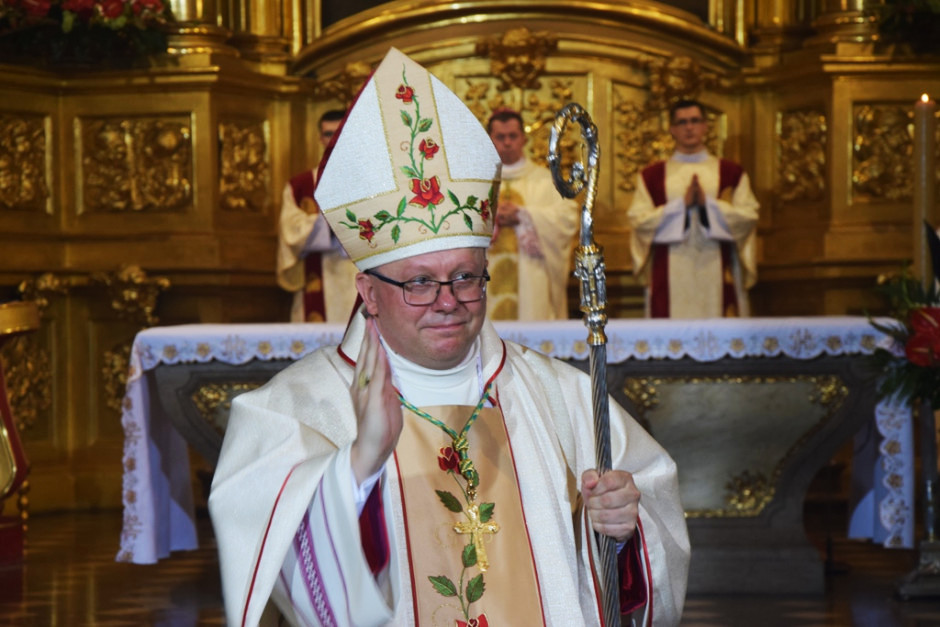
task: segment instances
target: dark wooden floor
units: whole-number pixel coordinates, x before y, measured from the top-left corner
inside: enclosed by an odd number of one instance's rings
[[[137,626],[141,625],[186,626],[224,624],[214,539],[207,519],[200,517],[199,528],[202,549],[178,553],[156,565],[134,565],[115,562],[122,515],[117,511],[34,516],[30,521],[28,557],[23,568],[0,569],[0,626]],[[827,577],[827,589],[824,595],[794,597],[716,596],[688,598],[682,626],[815,626],[906,627],[940,625],[940,598],[902,602],[893,598],[894,582],[915,565],[915,551],[889,550],[863,542],[849,541],[828,529],[816,527],[809,533],[823,550],[827,535],[831,541],[834,572]]]

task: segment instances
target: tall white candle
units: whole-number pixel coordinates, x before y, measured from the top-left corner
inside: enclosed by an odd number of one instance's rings
[[[913,271],[915,276],[927,285],[932,279],[931,264],[924,234],[924,220],[936,227],[933,218],[935,211],[935,184],[936,178],[935,155],[935,116],[936,104],[927,94],[923,94],[920,100],[914,104],[914,168]]]

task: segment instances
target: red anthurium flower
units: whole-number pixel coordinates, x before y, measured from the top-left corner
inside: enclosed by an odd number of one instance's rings
[[[395,97],[401,100],[405,103],[411,103],[413,99],[414,95],[414,89],[411,87],[400,83]]]
[[[940,307],[922,307],[912,311],[910,318],[911,325],[916,333],[924,333],[937,336],[940,339]]]
[[[458,627],[488,627],[488,622],[485,614],[481,614],[479,617],[470,619],[469,621],[465,621],[457,620],[456,623]]]
[[[430,160],[439,150],[439,146],[430,138],[424,138],[419,145],[419,149],[423,154],[425,160]]]
[[[905,352],[909,361],[917,366],[928,367],[940,365],[940,307],[923,307],[915,310],[911,313],[910,322],[914,332],[908,340],[905,347]]]
[[[371,243],[372,239],[375,235],[374,231],[374,227],[371,220],[358,220],[359,230],[359,237]]]
[[[444,197],[440,190],[440,184],[439,177],[435,176],[430,179],[418,180],[420,179],[412,179],[412,191],[416,196],[410,200],[410,204],[416,204],[426,208],[430,204],[436,205],[443,201]]]
[[[440,449],[440,455],[438,458],[439,466],[441,470],[446,472],[451,471],[456,471],[459,466],[459,458],[455,451],[450,447],[444,447]]]

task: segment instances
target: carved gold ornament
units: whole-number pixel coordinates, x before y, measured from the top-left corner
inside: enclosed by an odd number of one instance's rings
[[[476,51],[479,56],[489,56],[491,63],[491,74],[499,79],[498,91],[504,91],[514,88],[537,90],[541,87],[540,76],[544,73],[547,55],[557,49],[557,38],[546,30],[534,33],[523,27],[507,30],[501,37],[491,37],[477,44]]]
[[[126,118],[83,118],[78,121],[81,140],[81,211],[86,212],[181,212],[193,207],[192,189],[193,173],[191,120],[189,116],[178,116]]]
[[[10,210],[43,213],[48,211],[50,196],[47,181],[47,165],[46,120],[44,116],[21,114],[0,114],[0,211]]]
[[[224,433],[224,424],[220,425],[217,417],[220,409],[224,410],[227,414],[231,407],[232,400],[236,395],[259,388],[263,384],[259,382],[227,383],[214,383],[202,385],[192,393],[191,397],[196,408],[202,418],[216,429],[220,434]]]
[[[866,201],[908,201],[912,199],[913,111],[908,103],[900,104],[868,104],[856,105],[853,110],[852,179],[853,199]],[[938,156],[940,154],[940,144],[936,143]]]
[[[827,120],[822,110],[785,111],[778,114],[778,168],[780,173],[777,196],[785,203],[820,201],[824,199],[826,182]]]
[[[159,295],[170,287],[170,281],[164,277],[150,277],[138,266],[125,266],[113,273],[98,273],[92,276],[92,280],[106,287],[111,309],[121,318],[129,321],[142,328],[150,327],[158,324],[158,319],[154,313]],[[113,347],[102,354],[102,369],[101,373],[106,405],[117,412],[121,411],[127,383],[129,360],[132,347],[131,340]]]
[[[348,63],[339,75],[315,84],[314,89],[314,98],[321,101],[338,100],[348,107],[371,74],[372,70],[370,65],[361,61]]]
[[[220,154],[220,204],[223,209],[236,212],[263,213],[269,203],[269,183],[268,126],[266,120],[258,121],[231,121],[220,123],[219,128]]]

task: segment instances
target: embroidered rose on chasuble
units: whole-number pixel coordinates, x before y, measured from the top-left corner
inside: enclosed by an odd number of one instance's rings
[[[421,151],[425,160],[429,160],[433,158],[435,154],[439,151],[439,146],[430,138],[424,138],[419,145],[419,151]]]
[[[448,472],[457,470],[459,465],[459,459],[457,454],[452,447],[442,447],[440,450],[440,455],[438,459],[439,466],[442,471]]]
[[[458,627],[488,627],[488,622],[485,614],[481,614],[479,617],[470,619],[469,621],[465,621],[457,620],[456,623]]]

